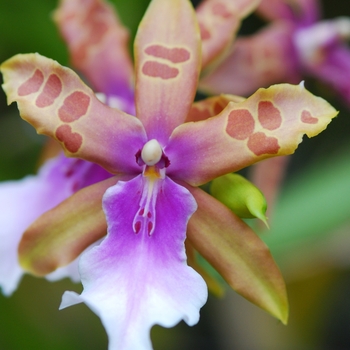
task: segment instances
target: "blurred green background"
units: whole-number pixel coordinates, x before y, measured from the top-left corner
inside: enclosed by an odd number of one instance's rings
[[[306,88],[330,101],[341,112],[325,132],[313,139],[305,139],[291,160],[269,232],[261,233],[270,247],[288,283],[291,310],[289,326],[285,327],[274,319],[229,290],[223,300],[210,297],[208,303],[202,310],[200,323],[191,329],[182,323],[173,329],[153,328],[152,333],[155,349],[279,350],[339,350],[350,349],[350,135],[350,112],[329,89],[318,82],[306,78]],[[0,350],[45,349],[95,349],[107,349],[107,338],[99,320],[84,304],[58,311],[62,293],[66,290],[81,291],[81,286],[72,284],[69,280],[53,283],[25,275],[18,291],[8,298],[0,295]],[[69,65],[67,50],[49,16],[57,5],[57,0],[0,0],[0,62],[18,53],[37,52],[55,59],[64,65]],[[5,94],[0,91],[0,180],[18,179],[29,173],[34,173],[44,138],[36,135],[32,127],[20,119],[15,104],[6,107]],[[113,0],[123,22],[129,27],[132,37],[149,0]],[[350,16],[350,5],[348,0],[323,0],[324,17]],[[242,34],[254,32],[263,23],[252,16],[243,22]]]

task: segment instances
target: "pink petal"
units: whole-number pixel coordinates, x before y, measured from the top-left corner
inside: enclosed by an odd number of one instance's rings
[[[350,51],[345,42],[350,36],[350,19],[346,18],[338,18],[330,21],[321,21],[314,25],[299,30],[295,33],[294,40],[299,56],[302,67],[306,74],[313,76],[329,85],[345,100],[347,104],[350,104]]]
[[[254,92],[261,87],[267,87],[272,84],[281,82],[298,83],[301,79],[299,69],[297,53],[295,50],[292,38],[294,31],[294,27],[288,23],[274,23],[255,34],[250,36],[238,38],[227,57],[216,67],[201,79],[200,84],[200,89],[213,94],[228,93],[246,96]]]
[[[320,18],[320,4],[319,0],[262,0],[258,8],[258,13],[264,17],[269,20],[277,20],[281,19],[290,20],[295,22],[299,24],[307,25],[312,23],[316,21]]]
[[[196,324],[199,317],[198,311],[207,299],[207,289],[204,281],[194,270],[186,265],[184,242],[187,222],[197,206],[193,198],[186,189],[176,184],[168,178],[158,181],[157,189],[152,195],[156,197],[156,210],[155,229],[150,236],[145,229],[136,234],[133,227],[134,217],[138,214],[143,191],[148,181],[141,175],[128,182],[120,182],[107,191],[104,198],[104,209],[106,213],[109,230],[107,238],[99,246],[92,249],[81,257],[80,268],[84,290],[80,296],[72,292],[66,292],[63,297],[61,308],[83,301],[100,317],[109,337],[109,349],[151,349],[149,330],[155,323],[167,327],[175,326],[182,318],[190,325]]]
[[[135,41],[136,81],[136,114],[145,127],[149,139],[155,138],[164,146],[173,129],[184,121],[192,104],[196,90],[200,66],[200,35],[193,8],[187,0],[153,0],[150,5],[140,25]]]
[[[227,48],[231,45],[235,35],[243,18],[253,11],[258,4],[260,0],[240,0],[236,1],[226,0],[206,0],[201,2],[199,6],[196,9],[197,18],[200,26],[202,42],[202,67],[206,66],[225,52]]]
[[[36,128],[38,132],[52,137],[59,141],[67,154],[73,157],[77,157],[97,163],[113,173],[139,173],[139,167],[135,161],[135,153],[142,147],[146,140],[145,132],[139,120],[117,109],[109,107],[99,101],[91,90],[80,79],[73,71],[60,65],[55,61],[36,54],[16,55],[2,64],[1,69],[4,75],[4,83],[3,87],[7,94],[9,103],[17,101],[22,117]]]
[[[206,120],[184,124],[175,129],[165,150],[166,154],[170,161],[170,165],[167,169],[167,174],[177,179],[181,179],[193,185],[199,185],[207,182],[221,175],[238,170],[265,158],[293,153],[305,134],[311,137],[316,135],[326,128],[329,123],[337,114],[336,110],[324,100],[313,95],[304,88],[303,84],[297,85],[280,84],[272,86],[267,89],[260,89],[249,98],[240,103],[230,103],[219,115]]]
[[[112,6],[106,2],[99,0],[63,0],[53,16],[62,34],[68,45],[71,56],[72,63],[88,80],[93,86],[96,91],[102,92],[108,95],[115,95],[128,100],[133,104],[133,94],[131,86],[133,75],[133,69],[131,59],[128,52],[128,41],[129,37],[127,29],[121,24]]]
[[[288,303],[285,284],[282,276],[267,247],[249,226],[224,205],[200,189],[187,186],[191,193],[195,198],[198,204],[198,209],[191,218],[188,225],[188,239],[193,246],[221,275],[232,288],[247,299],[279,319],[286,325],[288,318]]]

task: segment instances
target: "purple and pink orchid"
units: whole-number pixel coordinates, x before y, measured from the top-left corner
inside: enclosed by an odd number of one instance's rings
[[[246,96],[260,87],[280,82],[298,83],[303,77],[313,77],[323,82],[332,88],[343,100],[346,104],[350,106],[350,52],[346,42],[350,39],[350,20],[347,16],[329,20],[321,20],[321,6],[319,0],[262,0],[257,8],[257,14],[272,22],[254,35],[238,38],[223,61],[202,80],[200,86],[204,90],[213,93],[231,93]],[[227,79],[228,75],[235,78]]]
[[[10,209],[7,198],[12,195],[15,202],[26,204],[24,196],[37,199],[40,205],[33,207],[15,229],[10,216],[5,227],[17,230],[8,264],[15,264],[18,244],[21,267],[32,274],[44,276],[73,262],[80,256],[79,271],[84,290],[80,295],[70,292],[64,293],[61,308],[84,302],[100,317],[108,333],[110,349],[151,349],[149,330],[155,323],[169,328],[183,319],[191,326],[199,320],[199,310],[207,299],[207,287],[201,275],[187,265],[185,246],[192,264],[196,268],[193,251],[197,251],[213,265],[236,291],[284,322],[288,316],[288,305],[283,279],[266,246],[245,223],[230,210],[198,187],[222,175],[235,171],[266,158],[293,153],[305,133],[310,137],[322,132],[337,113],[327,102],[309,93],[302,85],[278,85],[259,90],[247,99],[230,96],[218,96],[193,104],[201,69],[214,60],[230,45],[242,14],[246,14],[256,1],[240,1],[233,7],[230,1],[206,0],[196,14],[188,0],[152,0],[139,28],[135,41],[135,104],[133,104],[132,71],[126,48],[127,36],[108,5],[99,0],[62,1],[56,19],[72,53],[73,62],[97,90],[104,94],[102,101],[72,70],[38,54],[17,55],[2,64],[5,90],[9,103],[16,101],[23,118],[34,126],[38,132],[50,136],[60,143],[67,156],[81,159],[68,159],[61,155],[45,164],[37,176],[26,179],[19,186],[5,182],[1,190],[8,191],[3,200]],[[22,270],[18,267],[12,283],[7,285],[8,276],[4,272],[0,283],[8,294],[15,288]]]

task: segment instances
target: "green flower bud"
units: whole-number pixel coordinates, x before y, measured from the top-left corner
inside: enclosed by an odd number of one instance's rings
[[[242,176],[237,174],[231,173],[217,178],[213,180],[210,186],[210,194],[224,204],[229,208],[237,215],[242,218],[258,218],[264,222],[268,227],[266,215],[267,204],[264,196],[260,190],[249,181]]]

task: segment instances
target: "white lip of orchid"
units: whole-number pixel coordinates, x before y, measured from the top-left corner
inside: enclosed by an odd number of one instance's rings
[[[152,139],[145,144],[141,152],[141,157],[144,163],[149,166],[153,166],[159,162],[161,158],[163,153],[162,149],[160,145],[156,139]]]

